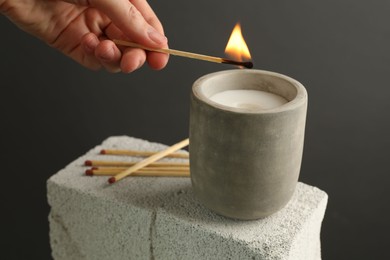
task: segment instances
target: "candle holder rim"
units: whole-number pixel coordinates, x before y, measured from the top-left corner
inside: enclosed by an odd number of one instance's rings
[[[199,100],[215,108],[229,112],[243,114],[260,114],[275,113],[287,111],[292,109],[303,104],[307,101],[307,92],[304,86],[300,82],[289,76],[279,73],[271,71],[264,70],[250,69],[231,69],[229,70],[220,71],[207,74],[199,78],[193,83],[192,90],[192,94]],[[295,97],[293,99],[282,105],[274,108],[268,109],[251,110],[242,108],[237,108],[220,104],[212,100],[203,93],[200,88],[205,81],[213,77],[231,73],[238,74],[261,74],[274,77],[285,80],[290,83],[294,86],[297,92]]]

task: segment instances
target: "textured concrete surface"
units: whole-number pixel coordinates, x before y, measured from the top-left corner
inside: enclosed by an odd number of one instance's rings
[[[201,205],[193,195],[190,178],[129,177],[113,185],[107,185],[107,177],[91,177],[83,175],[85,170],[84,161],[94,159],[134,161],[138,158],[102,155],[98,154],[101,148],[160,150],[167,146],[134,138],[122,136],[109,138],[83,156],[71,163],[48,180],[48,201],[51,207],[49,218],[52,255],[54,259],[209,259],[321,259],[320,244],[320,230],[327,202],[326,193],[314,187],[299,182],[291,201],[280,211],[264,219],[253,221],[237,221],[216,215]]]

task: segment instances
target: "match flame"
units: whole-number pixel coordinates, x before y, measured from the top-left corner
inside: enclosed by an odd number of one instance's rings
[[[238,61],[248,60],[252,59],[248,48],[242,35],[241,31],[241,27],[239,23],[237,23],[234,28],[225,49],[225,53],[229,55],[232,59],[233,58]]]

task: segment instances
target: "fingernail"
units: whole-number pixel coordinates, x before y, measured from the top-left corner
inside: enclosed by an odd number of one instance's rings
[[[148,35],[151,40],[158,44],[163,44],[167,42],[167,38],[152,27],[149,27],[148,31]]]
[[[142,59],[141,61],[140,59],[139,64],[137,68],[138,69],[139,69],[144,65],[144,61]]]

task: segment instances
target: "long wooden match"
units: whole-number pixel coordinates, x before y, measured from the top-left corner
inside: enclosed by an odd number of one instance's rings
[[[189,171],[185,172],[172,172],[174,171],[168,172],[161,172],[155,171],[147,172],[138,170],[131,174],[131,176],[150,177],[189,177],[190,175]],[[112,172],[96,170],[93,170],[86,172],[86,175],[93,176],[114,176],[119,172]]]
[[[134,165],[139,162],[132,162],[116,161],[112,161],[92,160],[86,160],[84,163],[85,166],[107,167],[129,167]],[[189,162],[153,162],[148,165],[148,166],[159,167],[189,167]]]
[[[158,177],[189,177],[190,173],[189,169],[175,169],[163,170],[159,168],[150,169],[146,168],[142,168],[134,172],[131,176],[137,176]],[[92,168],[85,171],[85,174],[89,176],[114,176],[124,170],[120,168],[100,169]]]
[[[126,150],[114,149],[102,149],[100,153],[102,154],[109,155],[122,155],[131,156],[148,157],[156,153],[157,152],[145,151]],[[187,153],[173,153],[166,156],[168,158],[182,158],[187,159],[189,158],[189,154]]]
[[[110,178],[109,178],[108,182],[111,184],[116,182],[131,174],[140,169],[166,156],[167,155],[185,147],[189,145],[189,140],[188,138],[174,145],[169,147],[166,149],[156,153],[149,157],[137,163],[126,170]]]
[[[189,58],[195,59],[212,62],[219,63],[228,64],[246,67],[247,68],[251,68],[253,67],[253,63],[249,61],[241,62],[243,61],[236,61],[218,57],[211,56],[183,51],[171,49],[158,48],[150,48],[136,43],[115,39],[113,41],[115,44],[129,47],[138,48],[150,51],[163,53]]]
[[[140,172],[189,172],[189,167],[150,167],[146,166],[148,167],[142,167],[144,168],[137,170]],[[86,170],[85,172],[88,176],[88,173],[92,171],[93,172],[97,171],[100,172],[119,173],[128,169],[125,167],[93,167],[91,168]]]

